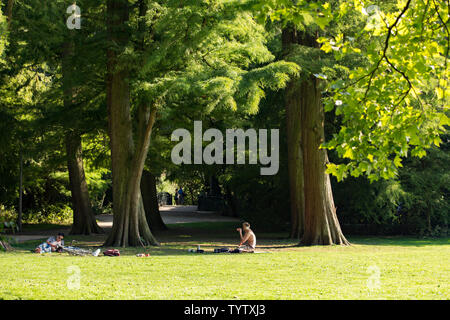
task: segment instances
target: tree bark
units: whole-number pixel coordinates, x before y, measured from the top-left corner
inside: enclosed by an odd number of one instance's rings
[[[234,217],[238,217],[237,202],[236,198],[231,189],[229,186],[225,186],[225,196],[228,206],[229,210],[227,212],[229,216]]]
[[[287,133],[289,185],[291,217],[291,224],[290,237],[294,239],[300,239],[303,233],[304,215],[304,188],[303,165],[302,142],[301,128],[302,118],[301,107],[299,98],[300,94],[300,90],[299,79],[293,79],[287,86],[285,92],[286,123]],[[282,34],[282,43],[284,52],[288,53],[292,44],[298,42],[295,30],[285,28]]]
[[[291,216],[291,228],[290,237],[299,239],[302,235],[303,231],[304,215],[304,189],[303,162],[302,141],[300,125],[302,121],[301,118],[300,105],[298,97],[299,87],[297,83],[292,82],[287,85],[285,96],[286,110],[287,133],[288,153],[288,164],[290,196]]]
[[[14,0],[8,0],[6,8],[6,13],[8,25],[8,29],[9,28],[12,20],[12,14],[14,2]]]
[[[0,240],[0,248],[1,248],[5,251],[13,251],[13,249],[9,243],[8,244],[7,240]]]
[[[141,190],[144,207],[147,221],[152,232],[163,231],[168,229],[164,223],[159,212],[159,208],[157,196],[156,181],[155,176],[148,171],[144,170],[141,180]]]
[[[70,132],[66,136],[66,142],[67,162],[69,175],[70,187],[72,197],[73,217],[73,223],[70,234],[81,234],[88,235],[94,233],[103,233],[103,230],[99,227],[97,223],[91,207],[87,183],[86,181],[82,155],[82,150],[81,137],[78,133]]]
[[[67,130],[65,138],[67,163],[72,200],[73,218],[73,223],[70,234],[83,234],[88,235],[94,233],[103,233],[103,231],[98,225],[92,210],[85,174],[82,155],[82,151],[81,134],[75,130]],[[63,89],[64,99],[64,108],[69,114],[72,110],[74,101],[74,88],[72,80],[74,74],[72,60],[74,49],[74,42],[69,34],[68,39],[64,44],[62,58]]]
[[[305,190],[304,196],[305,200],[305,216],[304,233],[300,243],[303,245],[330,245],[335,244],[344,245],[348,245],[349,243],[343,234],[336,213],[329,174],[325,174],[328,161],[327,151],[319,147],[324,141],[324,110],[321,101],[321,91],[319,87],[319,79],[311,76],[301,83],[301,91],[300,98],[302,118],[303,158]]]
[[[328,160],[327,151],[319,147],[325,140],[324,129],[324,110],[321,101],[321,92],[318,79],[310,75],[303,74],[301,79],[293,80],[288,86],[286,93],[286,109],[288,140],[288,161],[290,180],[291,208],[292,224],[291,236],[302,233],[300,245],[328,245],[335,244],[348,245],[349,243],[342,232],[336,213],[329,175],[325,173]],[[305,32],[300,32],[292,28],[285,28],[282,36],[283,48],[288,52],[291,45],[296,44],[310,47],[318,48],[316,37]]]
[[[20,232],[22,232],[22,220],[23,200],[23,154],[21,149],[20,154],[20,170],[19,175],[20,173],[19,180],[19,206],[17,222],[18,230]]]
[[[133,140],[132,121],[130,111],[130,95],[129,72],[127,65],[122,65],[118,60],[120,53],[118,48],[123,48],[128,44],[130,36],[127,25],[129,18],[128,0],[107,0],[107,21],[108,35],[111,42],[116,44],[117,48],[110,47],[107,51],[108,66],[107,87],[107,99],[112,166],[113,186],[113,204],[114,218],[112,230],[104,245],[109,246],[134,246],[159,245],[151,232],[146,220],[144,207],[140,190],[140,183],[143,169],[148,150],[152,130],[156,117],[156,109],[145,105],[140,105],[138,113],[139,121],[138,137],[136,147]]]

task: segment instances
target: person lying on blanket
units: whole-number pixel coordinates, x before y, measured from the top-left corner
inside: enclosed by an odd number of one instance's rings
[[[48,238],[47,241],[39,245],[35,250],[36,253],[47,253],[54,252],[58,250],[64,246],[64,234],[62,233],[58,233],[57,237],[53,236]]]
[[[247,222],[242,223],[242,228],[238,228],[236,229],[239,233],[241,241],[238,247],[238,249],[242,252],[254,252],[256,245],[256,237],[254,233],[250,228],[250,224]],[[244,231],[244,234],[241,233]]]

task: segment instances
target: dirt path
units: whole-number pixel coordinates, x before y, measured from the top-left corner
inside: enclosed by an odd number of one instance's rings
[[[212,222],[239,221],[239,219],[230,217],[223,216],[216,212],[211,212],[197,211],[197,206],[161,206],[160,210],[162,218],[165,224],[193,223],[200,222]],[[63,228],[61,229],[45,230],[33,231],[33,233],[29,232],[18,235],[10,236],[18,242],[40,239],[45,239],[59,232],[63,232],[68,233],[70,229],[68,228]],[[98,215],[96,218],[100,227],[104,229],[108,232],[111,227],[112,229],[113,215]]]
[[[240,221],[236,218],[226,217],[214,212],[197,211],[197,206],[161,206],[160,209],[161,216],[165,224],[191,223],[200,222],[211,222],[234,221]],[[113,216],[111,215],[100,215],[96,217],[99,224],[102,228],[112,228]]]

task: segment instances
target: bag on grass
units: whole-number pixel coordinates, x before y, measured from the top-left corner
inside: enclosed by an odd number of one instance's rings
[[[102,253],[106,256],[120,256],[120,251],[116,249],[110,249],[105,251]]]

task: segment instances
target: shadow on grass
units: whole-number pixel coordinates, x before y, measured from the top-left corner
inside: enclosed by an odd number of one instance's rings
[[[400,236],[351,236],[347,238],[352,244],[365,245],[388,246],[407,246],[409,247],[414,246],[419,247],[423,246],[450,245],[450,237],[436,238],[419,238]]]
[[[188,252],[188,249],[194,249],[199,245],[207,251],[202,255],[209,255],[213,253],[213,249],[223,247],[233,248],[237,246],[239,242],[239,237],[235,229],[238,224],[234,222],[202,222],[200,223],[194,223],[174,224],[168,225],[169,230],[156,233],[155,236],[163,245],[159,247],[127,248],[116,248],[121,251],[122,255],[134,255],[138,253],[149,253],[154,256],[201,255]],[[450,245],[450,238],[425,239],[409,237],[393,236],[349,236],[349,240],[352,244],[368,246],[399,246],[414,247],[444,245]],[[258,241],[257,250],[268,251],[272,250],[278,252],[295,248],[300,248],[297,240],[288,239],[286,233],[272,233],[257,233]],[[93,250],[100,247],[102,251],[109,249],[102,246],[108,235],[105,234],[87,236],[81,235],[67,235],[65,238],[65,244]],[[13,243],[13,247],[20,251],[27,251],[31,253],[43,240],[30,240],[19,243]],[[60,224],[52,230],[61,229]],[[38,230],[43,231],[37,228],[37,226],[32,226]]]
[[[139,253],[150,253],[151,256],[191,256],[212,255],[215,248],[222,248],[226,247],[232,249],[238,246],[239,240],[237,237],[219,237],[215,234],[214,236],[204,237],[193,236],[186,238],[184,234],[177,234],[172,231],[161,235],[157,238],[161,242],[161,246],[133,247],[126,248],[118,247],[114,248],[120,250],[122,256],[133,256]],[[102,247],[106,236],[104,235],[97,235],[95,236],[66,236],[65,241],[66,245],[71,245],[86,249],[94,250],[100,248],[102,252],[113,247]],[[289,248],[295,247],[296,243],[289,240],[283,240],[269,239],[263,238],[259,243],[256,250],[265,251],[275,250],[278,251]],[[43,240],[30,240],[13,245],[17,252],[29,252],[31,255],[34,250]],[[199,244],[205,253],[193,253],[187,251],[190,249],[196,249]],[[219,255],[226,255],[229,253],[222,253]]]

